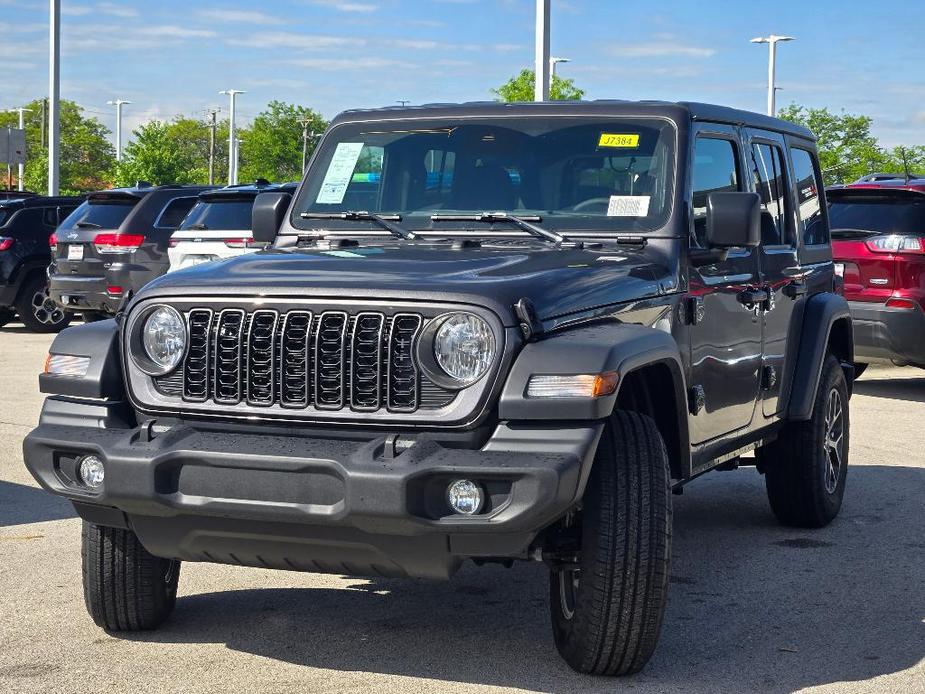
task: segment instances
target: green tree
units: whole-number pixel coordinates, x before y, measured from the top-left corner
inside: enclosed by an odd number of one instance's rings
[[[308,130],[315,135],[309,139],[308,149],[310,155],[318,138],[328,125],[321,115],[307,107],[273,100],[254,120],[249,129],[242,132],[240,148],[239,180],[243,182],[263,178],[276,182],[299,180],[302,174],[303,120],[308,120]]]
[[[208,183],[209,142],[209,128],[203,121],[179,116],[170,122],[152,121],[141,126],[133,132],[131,141],[124,148],[123,159],[116,167],[116,183],[127,187],[142,179],[156,185],[171,183]],[[217,128],[215,146],[215,182],[220,183],[227,179],[228,155],[228,122],[221,122]]]
[[[60,170],[59,186],[62,194],[84,192],[111,186],[115,162],[115,151],[108,138],[110,131],[95,118],[84,116],[82,108],[72,101],[62,100],[60,104]],[[31,111],[25,114],[24,122],[27,146],[27,160],[24,173],[25,188],[42,193],[47,190],[47,146],[42,145],[42,100],[35,100],[25,105]],[[18,114],[5,112],[0,114],[0,126],[18,127]]]
[[[535,86],[535,70],[523,69],[520,73],[498,88],[491,91],[499,100],[505,102],[528,102],[534,100]],[[571,100],[579,100],[584,96],[585,91],[577,87],[572,79],[565,79],[554,74],[550,87],[550,99],[566,101]]]
[[[891,166],[890,157],[879,145],[875,136],[870,133],[872,119],[866,116],[843,113],[837,114],[826,108],[806,108],[793,103],[779,112],[780,118],[808,127],[817,136],[820,162],[826,184],[849,182],[869,173],[885,170]]]

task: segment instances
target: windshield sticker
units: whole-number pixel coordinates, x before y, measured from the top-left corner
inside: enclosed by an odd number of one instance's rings
[[[316,203],[323,204],[341,204],[343,200],[361,152],[363,148],[363,143],[342,142],[338,144],[316,199]]]
[[[640,134],[629,134],[601,133],[597,147],[602,148],[629,148],[634,149],[639,147]]]
[[[651,196],[612,195],[610,198],[607,212],[607,216],[612,217],[647,217],[650,204]]]

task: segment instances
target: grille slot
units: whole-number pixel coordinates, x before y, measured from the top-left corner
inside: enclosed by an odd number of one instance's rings
[[[307,407],[310,401],[310,369],[312,313],[305,311],[291,311],[285,315],[282,331],[280,357],[280,404],[285,407],[302,408]]]
[[[247,346],[247,368],[246,387],[248,404],[260,406],[269,406],[273,404],[275,392],[275,343],[278,314],[270,310],[262,310],[252,314],[248,325]]]
[[[412,412],[418,408],[419,394],[418,371],[414,361],[413,351],[416,338],[423,322],[421,316],[414,314],[398,314],[393,318],[390,328],[387,352],[388,356],[387,365],[387,405],[390,410],[400,412]]]
[[[169,376],[154,378],[154,385],[160,394],[193,403],[213,403],[224,406],[276,407],[297,410],[412,413],[422,409],[440,409],[451,403],[458,393],[442,389],[428,379],[418,367],[416,355],[417,342],[427,321],[421,314],[406,312],[392,314],[376,311],[351,312],[340,310],[315,311],[304,309],[281,311],[261,308],[251,311],[231,307],[216,312],[205,308],[192,308],[186,312],[190,344],[181,369]]]
[[[205,402],[208,398],[210,391],[210,356],[211,334],[213,314],[211,310],[205,309],[195,309],[188,314],[189,346],[183,370],[183,398],[188,401],[195,402]]]
[[[322,313],[316,330],[314,358],[315,370],[315,406],[320,409],[339,409],[345,405],[344,390],[344,368],[348,322],[348,315],[343,312],[333,311]]]
[[[238,309],[226,309],[219,314],[215,338],[214,401],[223,404],[238,404],[241,400],[242,335],[245,321],[245,311]]]
[[[351,343],[350,374],[350,398],[351,408],[358,411],[375,411],[381,407],[381,357],[383,330],[385,318],[381,313],[360,313],[356,317],[353,327]]]

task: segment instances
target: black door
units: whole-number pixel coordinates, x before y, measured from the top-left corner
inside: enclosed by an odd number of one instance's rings
[[[691,267],[689,273],[690,295],[687,306],[699,306],[689,313],[697,318],[690,319],[691,369],[690,380],[692,408],[689,425],[692,444],[702,443],[750,425],[754,415],[758,394],[761,359],[761,327],[760,308],[744,300],[761,284],[758,249],[731,249],[726,260],[699,267]],[[691,246],[706,247],[706,196],[712,191],[744,191],[742,172],[744,168],[736,130],[725,125],[701,124],[697,127],[691,166],[692,213]]]

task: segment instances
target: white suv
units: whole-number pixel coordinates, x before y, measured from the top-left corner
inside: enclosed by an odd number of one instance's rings
[[[260,249],[265,245],[254,242],[251,230],[251,214],[255,197],[262,192],[295,192],[296,183],[274,184],[259,180],[256,184],[233,186],[201,193],[197,202],[171,237],[168,252],[170,263],[169,272],[203,263],[232,257]]]

